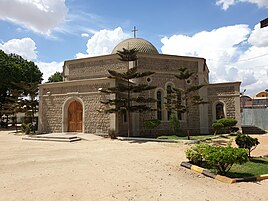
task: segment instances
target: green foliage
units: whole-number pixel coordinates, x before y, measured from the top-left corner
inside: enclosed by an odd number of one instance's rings
[[[56,72],[48,78],[48,83],[55,82],[62,82],[63,80],[63,78],[62,73],[58,72]]]
[[[197,165],[201,165],[201,164],[203,160],[204,151],[208,148],[209,145],[204,143],[200,144],[197,144],[189,149],[187,149],[185,153],[186,153],[186,158],[193,164]]]
[[[26,134],[30,134],[31,128],[32,128],[32,124],[30,123],[22,123],[21,128],[22,132],[24,132]]]
[[[244,163],[248,161],[248,157],[247,153],[245,149],[235,148],[230,147],[214,146],[206,144],[199,144],[201,145],[196,145],[190,149],[189,148],[186,152],[186,157],[192,162],[199,165],[203,160],[207,162],[207,164],[216,169],[217,173],[224,175],[229,171],[233,164],[237,163],[240,164]]]
[[[237,120],[232,118],[223,118],[221,119],[220,119],[216,122],[221,123],[225,126],[223,127],[228,127],[226,128],[234,126],[237,124]]]
[[[180,124],[180,123],[179,119],[178,119],[176,114],[174,113],[173,112],[170,116],[170,118],[169,122],[170,126],[175,134],[178,135],[181,133]]]
[[[146,84],[137,84],[131,81],[132,79],[136,79],[154,74],[154,72],[138,72],[137,65],[132,68],[128,68],[125,72],[119,72],[112,70],[108,70],[109,74],[110,74],[109,78],[116,80],[116,86],[105,89],[101,89],[98,91],[108,94],[115,94],[115,98],[106,100],[100,102],[108,106],[103,112],[110,113],[121,113],[126,112],[128,119],[128,136],[130,136],[131,128],[131,113],[140,112],[152,111],[151,107],[148,103],[157,101],[151,98],[146,98],[142,96],[142,92],[151,90],[157,87],[153,86],[150,86]],[[119,56],[121,61],[129,62],[130,61],[137,61],[137,55],[138,51],[135,49],[126,50],[128,49],[123,49],[123,51],[118,51],[117,53]]]
[[[9,114],[4,107],[4,104],[9,104],[13,102],[7,99],[10,97],[10,93],[14,91],[19,89],[18,86],[17,86],[12,83],[18,83],[22,81],[29,83],[41,83],[42,79],[42,74],[38,67],[33,63],[35,62],[28,61],[22,58],[21,56],[13,54],[5,54],[1,49],[0,52],[0,105],[0,117],[4,114],[8,115]]]
[[[244,163],[248,161],[248,156],[246,150],[238,148],[229,147],[213,146],[209,146],[204,152],[203,156],[206,162],[207,160],[208,164],[215,168],[218,174],[225,175],[235,163],[240,164]]]
[[[228,133],[233,132],[235,132],[239,130],[240,129],[234,126],[237,124],[237,120],[232,118],[223,118],[218,120],[216,121],[218,122],[213,123],[212,126],[215,132],[213,133],[216,134],[219,130],[224,129],[226,129]]]
[[[260,144],[257,138],[253,138],[248,135],[244,134],[238,134],[235,140],[237,145],[240,147],[238,148],[243,148],[248,150],[248,156],[251,157],[251,152],[256,148],[258,144]]]
[[[216,122],[212,124],[212,126],[214,130],[214,135],[216,135],[218,131],[224,127],[224,125],[222,123]]]
[[[119,59],[123,61],[133,61],[137,60],[137,55],[138,51],[135,48],[131,49],[127,49],[123,48],[123,51],[119,51],[118,50],[117,55],[119,55],[120,58]]]
[[[149,129],[153,129],[160,125],[161,121],[157,119],[151,119],[149,120],[145,120],[144,123],[144,127]]]
[[[236,164],[234,164],[228,173],[228,177],[236,178],[241,177],[250,177],[254,176],[263,175],[268,173],[268,157],[265,157],[261,158],[253,158],[251,159],[247,162],[242,165]]]
[[[184,116],[186,117],[185,126],[187,130],[188,141],[189,139],[190,141],[190,133],[189,126],[190,122],[189,117],[189,111],[193,109],[193,107],[201,104],[205,104],[208,103],[202,99],[198,94],[198,90],[202,88],[203,86],[204,85],[188,84],[189,79],[195,80],[196,79],[195,72],[190,72],[187,68],[183,67],[182,67],[178,69],[178,74],[174,75],[176,78],[184,82],[183,88],[173,88],[166,98],[167,100],[166,106],[167,110],[174,111],[187,114]]]

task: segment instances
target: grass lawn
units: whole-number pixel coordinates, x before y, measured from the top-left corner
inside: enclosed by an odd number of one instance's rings
[[[244,177],[257,176],[265,174],[268,174],[268,157],[263,157],[265,158],[253,158],[249,161],[241,165],[235,163],[227,174],[228,177],[235,178]]]
[[[187,136],[185,136],[181,137],[181,136],[172,135],[170,136],[159,136],[158,139],[164,139],[179,140],[186,140],[188,139]],[[215,136],[213,135],[197,135],[195,136],[190,136],[190,139],[193,140],[199,140],[208,138],[213,137]]]
[[[241,165],[235,163],[226,175],[228,177],[233,178],[237,178],[248,177],[257,176],[265,174],[268,174],[268,157],[263,157],[265,158],[253,158],[249,161]],[[205,164],[200,166],[202,167],[209,170],[211,172],[216,173],[216,170],[208,167]]]

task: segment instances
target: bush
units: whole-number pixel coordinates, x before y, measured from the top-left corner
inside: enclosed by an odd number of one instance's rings
[[[235,140],[237,145],[240,147],[238,148],[243,148],[248,150],[248,156],[251,157],[251,152],[256,148],[259,143],[258,139],[257,138],[253,138],[245,134],[238,134]]]
[[[224,125],[222,123],[216,122],[212,124],[212,126],[214,130],[214,135],[216,135],[218,131],[224,127]]]
[[[199,165],[203,162],[201,161],[206,161],[208,165],[216,169],[217,173],[224,175],[228,172],[234,163],[238,163],[240,164],[244,163],[248,161],[248,156],[246,150],[244,149],[228,147],[213,146],[206,144],[199,144],[191,148],[186,151],[186,156],[188,160],[194,164]]]
[[[185,153],[186,153],[186,158],[193,164],[197,165],[201,165],[201,164],[203,160],[203,158],[204,150],[210,145],[206,144],[196,144],[195,146],[190,148],[191,149],[187,149]]]
[[[233,127],[237,124],[237,120],[232,118],[224,118],[220,119],[216,122],[219,123],[223,124],[225,130],[226,128],[227,130],[230,134],[231,130],[231,127]]]
[[[213,146],[209,146],[205,151],[203,155],[204,159],[208,162],[208,164],[215,168],[218,174],[225,175],[230,169],[234,163],[242,164],[248,161],[248,156],[246,150],[238,148],[227,147]]]
[[[224,118],[220,119],[216,122],[221,123],[225,126],[223,127],[231,127],[236,125],[237,124],[237,120],[232,118]]]
[[[144,126],[149,129],[153,129],[160,125],[161,121],[158,119],[151,119],[149,120],[145,120],[144,122]]]
[[[32,125],[31,123],[22,123],[21,128],[22,132],[24,132],[26,134],[30,134],[31,129]]]

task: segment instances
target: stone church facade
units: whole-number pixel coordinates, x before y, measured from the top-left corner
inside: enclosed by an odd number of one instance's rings
[[[152,107],[159,111],[155,111],[132,115],[132,131],[134,136],[167,135],[172,133],[169,124],[169,112],[165,108],[165,104],[167,93],[169,87],[183,87],[185,83],[175,78],[174,74],[178,73],[178,67],[185,67],[195,73],[195,77],[187,81],[186,84],[205,85],[197,92],[208,104],[196,106],[189,113],[190,123],[189,127],[192,134],[206,134],[212,131],[211,125],[219,118],[226,117],[234,118],[238,120],[238,126],[240,126],[240,82],[236,82],[209,84],[209,71],[204,58],[180,56],[159,54],[156,48],[146,40],[138,38],[130,38],[118,44],[110,55],[64,61],[63,72],[64,81],[55,83],[47,83],[40,85],[39,122],[39,132],[51,133],[73,132],[103,134],[107,133],[109,129],[113,129],[121,135],[126,135],[127,131],[127,124],[126,120],[122,114],[109,114],[98,112],[106,107],[99,102],[115,95],[109,95],[99,92],[99,88],[106,88],[118,85],[117,81],[109,78],[108,69],[124,72],[130,67],[134,65],[133,62],[124,62],[119,60],[116,52],[125,48],[136,48],[138,51],[138,59],[135,64],[139,71],[152,71],[156,74],[135,80],[135,82],[156,86],[154,90],[143,92],[143,96],[157,99],[157,103],[150,103]],[[157,119],[161,119],[161,124],[153,130],[147,130],[143,125],[144,120]],[[180,123],[183,130],[185,125],[185,114],[180,115]]]

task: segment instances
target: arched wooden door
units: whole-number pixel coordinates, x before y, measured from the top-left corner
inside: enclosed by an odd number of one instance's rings
[[[71,102],[68,108],[68,131],[71,132],[82,132],[83,116],[83,111],[81,103],[77,102],[79,101],[74,101],[72,102]]]

